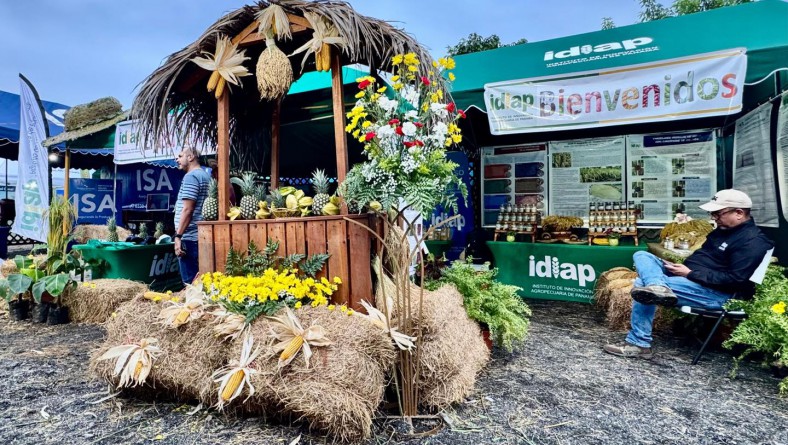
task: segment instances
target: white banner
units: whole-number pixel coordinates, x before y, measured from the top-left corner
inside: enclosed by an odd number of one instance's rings
[[[48,161],[47,150],[42,144],[47,137],[47,132],[43,108],[39,98],[32,84],[20,74],[20,124],[18,170],[18,180],[15,192],[16,217],[12,229],[13,233],[41,242],[46,242],[48,233],[48,223],[46,215],[49,205],[49,196]]]
[[[738,113],[742,107],[742,98],[747,62],[745,48],[736,49],[607,70],[485,84],[485,99],[491,133],[495,135],[550,131],[693,118]]]
[[[740,190],[748,194],[752,200],[753,205],[751,213],[755,221],[759,226],[778,227],[779,223],[773,166],[771,155],[770,139],[772,103],[767,102],[736,121],[734,139],[733,164],[733,188]]]
[[[780,198],[781,198],[783,218],[788,220],[788,92],[784,92],[781,97],[777,123],[777,145],[776,150],[777,170]]]
[[[163,160],[173,160],[178,153],[186,146],[193,145],[204,155],[216,155],[216,147],[208,146],[203,141],[192,135],[186,135],[182,137],[172,138],[161,142],[158,147],[143,147],[139,145],[139,134],[136,120],[131,120],[118,123],[116,129],[114,147],[114,164],[127,164]]]

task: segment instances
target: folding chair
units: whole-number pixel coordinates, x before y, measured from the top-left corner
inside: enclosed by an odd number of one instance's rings
[[[703,343],[700,349],[693,358],[692,365],[696,365],[706,348],[724,319],[741,320],[745,319],[747,315],[743,310],[710,309],[685,305],[679,308],[681,312],[688,314],[712,318],[716,318],[716,322]],[[770,249],[766,253],[762,261],[752,275],[749,280],[757,284],[761,284],[764,278],[767,266],[770,262],[774,249]],[[732,298],[736,297],[735,293]]]

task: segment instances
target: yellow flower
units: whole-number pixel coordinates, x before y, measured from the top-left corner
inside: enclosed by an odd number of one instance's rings
[[[391,81],[394,82],[398,82],[400,80],[400,76],[399,75],[395,75],[391,77]]]
[[[782,301],[772,306],[771,309],[774,313],[779,314],[784,314],[786,310],[786,303]]]
[[[342,305],[341,304],[340,309],[343,313],[347,312],[348,309],[346,305]]]
[[[411,52],[412,53],[407,53],[404,57],[404,61],[406,65],[417,65],[419,62],[418,57],[417,59],[416,54]]]
[[[365,95],[365,91],[359,91],[355,96],[355,98],[359,99],[364,97]]]
[[[331,304],[332,305],[328,305],[327,308],[330,311],[334,311],[335,309],[335,305]]]
[[[457,77],[453,74],[455,73],[450,72],[448,75],[448,79],[453,82],[456,78]]]
[[[342,284],[342,280],[338,277],[334,277],[333,280],[334,283],[337,284]]]
[[[402,63],[403,61],[403,56],[402,54],[398,54],[392,57],[392,64],[394,65],[398,65]]]
[[[295,309],[300,309],[302,307],[302,303],[299,301],[300,302],[296,302],[295,307],[294,305]]]
[[[399,82],[395,82],[392,86],[394,90],[400,90],[403,86],[403,84]]]
[[[436,68],[438,67],[438,62],[434,60],[433,59],[432,66]]]
[[[367,128],[371,126],[373,124],[369,121],[364,121],[362,124],[362,128],[366,129]],[[354,136],[355,137],[356,137],[355,133]]]
[[[384,86],[384,87],[379,88],[377,91],[377,93],[384,93],[387,89],[388,88]]]
[[[411,72],[417,72],[418,70],[418,66],[414,65],[409,65],[408,67],[408,71]]]

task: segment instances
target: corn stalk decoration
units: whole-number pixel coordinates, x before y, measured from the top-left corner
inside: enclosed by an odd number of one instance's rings
[[[113,375],[120,377],[118,388],[139,386],[144,383],[148,376],[152,368],[155,358],[161,351],[156,345],[158,341],[154,338],[144,338],[139,343],[117,346],[111,348],[102,355],[98,360],[105,360],[116,359]]]
[[[212,72],[207,85],[207,92],[215,91],[215,98],[218,100],[223,93],[227,83],[238,86],[241,85],[239,78],[251,75],[247,68],[243,66],[243,63],[251,58],[245,56],[245,51],[238,51],[237,47],[237,43],[233,43],[227,36],[219,36],[217,39],[215,53],[211,54],[204,51],[203,54],[207,57],[195,57],[190,60],[202,68]]]
[[[285,314],[277,317],[268,317],[272,322],[272,334],[279,342],[274,347],[274,352],[281,352],[278,362],[278,366],[280,369],[286,366],[293,361],[299,352],[303,352],[303,356],[307,369],[309,366],[309,360],[312,355],[312,347],[327,346],[333,344],[325,335],[325,331],[321,326],[313,325],[306,329],[303,328],[300,322],[293,312],[287,307],[285,307]]]
[[[313,30],[313,35],[311,40],[294,51],[290,56],[305,52],[301,65],[302,71],[310,54],[315,54],[316,70],[326,72],[330,70],[331,58],[331,46],[335,46],[342,49],[347,42],[345,38],[340,36],[339,31],[326,17],[317,14],[313,12],[305,12],[304,17],[310,24]]]
[[[218,401],[216,406],[220,411],[227,404],[242,394],[244,389],[248,387],[246,400],[255,393],[255,389],[249,377],[259,372],[254,368],[253,363],[260,353],[259,347],[253,351],[254,339],[250,333],[244,339],[240,359],[216,371],[212,376],[215,382],[219,383],[218,392]]]

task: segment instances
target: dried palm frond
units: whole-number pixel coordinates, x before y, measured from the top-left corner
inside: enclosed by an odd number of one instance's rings
[[[213,331],[219,336],[223,336],[225,340],[234,340],[242,334],[247,326],[246,319],[244,316],[221,309],[210,313],[215,316],[217,324],[214,326]]]
[[[108,360],[117,358],[113,374],[120,377],[118,388],[127,387],[132,387],[143,384],[150,372],[157,354],[162,351],[154,345],[158,342],[156,338],[144,338],[137,344],[130,344],[113,347],[103,354],[98,360]]]
[[[188,285],[185,294],[185,302],[169,301],[164,303],[166,307],[161,310],[158,318],[162,320],[161,324],[169,328],[177,328],[193,320],[198,319],[203,315],[208,308],[210,302],[200,288],[194,286]]]
[[[215,382],[219,383],[218,393],[218,400],[216,407],[221,410],[227,404],[236,398],[243,392],[244,388],[248,386],[248,394],[246,400],[254,394],[255,389],[250,380],[250,376],[259,372],[251,365],[260,353],[259,348],[252,352],[254,340],[253,335],[247,335],[243,342],[240,359],[232,362],[226,366],[214,372],[212,376]]]
[[[334,45],[343,49],[347,42],[345,38],[340,36],[338,28],[325,17],[313,12],[305,12],[304,17],[309,22],[313,29],[312,39],[294,51],[290,56],[298,54],[302,52],[306,52],[302,61],[301,67],[302,71],[310,53],[315,53],[316,67],[317,71],[328,71],[330,68],[330,45]]]
[[[292,35],[288,16],[283,7],[274,3],[256,13],[255,17],[259,24],[258,33],[267,35],[269,31],[280,40],[287,40],[292,39]]]
[[[274,347],[274,352],[281,352],[279,359],[278,366],[280,369],[290,363],[297,355],[299,351],[303,350],[303,355],[307,369],[309,366],[309,360],[312,355],[311,347],[332,345],[331,341],[325,337],[325,330],[320,326],[314,325],[304,330],[299,320],[288,307],[285,307],[285,314],[277,317],[268,317],[272,322],[272,334],[279,342]]]
[[[365,315],[358,312],[353,313],[367,319],[375,325],[379,327],[389,334],[397,347],[401,350],[412,350],[415,346],[416,338],[407,335],[399,331],[395,328],[390,327],[390,319],[382,312],[365,301],[360,302],[369,315]],[[387,297],[387,311],[390,317],[393,310],[393,298]]]
[[[219,36],[216,42],[216,46],[214,54],[205,51],[201,52],[208,57],[195,57],[190,60],[202,68],[213,72],[208,82],[207,89],[210,92],[216,89],[216,98],[221,96],[225,82],[235,85],[240,85],[239,78],[247,76],[251,74],[246,67],[243,66],[243,62],[251,58],[245,56],[245,51],[238,51],[237,44],[233,44],[229,38],[225,36]]]

